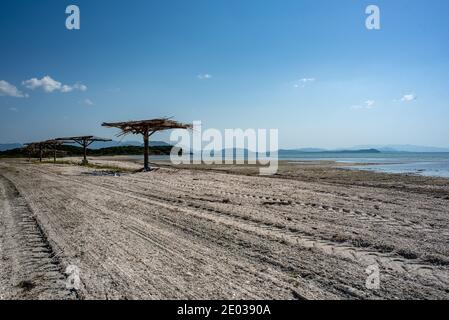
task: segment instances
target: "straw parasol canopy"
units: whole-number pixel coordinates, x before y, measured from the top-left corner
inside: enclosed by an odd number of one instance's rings
[[[186,124],[175,121],[168,118],[162,118],[158,119],[145,120],[109,123],[103,123],[102,126],[110,128],[117,128],[122,131],[116,136],[123,136],[129,134],[142,134],[144,141],[144,171],[150,171],[149,162],[149,139],[155,132],[173,129],[192,129],[192,124]]]
[[[82,163],[83,165],[87,165],[88,164],[87,155],[87,149],[92,143],[97,142],[103,142],[112,141],[111,139],[103,138],[92,136],[75,136],[73,137],[57,138],[56,141],[61,141],[64,143],[76,143],[82,146],[83,148],[83,159]]]

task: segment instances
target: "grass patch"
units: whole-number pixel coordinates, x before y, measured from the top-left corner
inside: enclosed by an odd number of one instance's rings
[[[24,291],[28,291],[32,290],[35,286],[35,285],[32,281],[28,280],[22,280],[18,285],[18,287],[24,290]]]
[[[36,161],[33,163],[40,164],[54,164],[65,165],[78,166],[92,169],[103,170],[107,170],[113,173],[131,173],[136,171],[133,169],[122,168],[122,167],[110,165],[103,165],[91,163],[85,164],[79,163],[81,162],[69,161],[57,160],[56,162],[48,160],[44,160],[46,161],[38,162],[40,161]]]
[[[435,254],[428,254],[422,259],[425,261],[430,263],[434,265],[444,266],[448,266],[449,264],[449,260],[445,257]]]
[[[383,243],[378,243],[380,244],[375,244],[374,247],[376,249],[383,253],[390,253],[394,251],[395,247],[389,244]]]
[[[417,259],[418,257],[418,255],[409,249],[405,248],[403,248],[398,250],[397,249],[397,254],[407,259]]]
[[[342,243],[349,242],[351,239],[352,238],[343,234],[340,233],[338,234],[333,235],[332,240],[333,241],[337,243]]]

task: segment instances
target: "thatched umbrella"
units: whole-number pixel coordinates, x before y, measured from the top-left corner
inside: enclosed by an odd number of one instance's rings
[[[166,118],[162,118],[160,119],[145,120],[111,123],[103,123],[102,126],[112,128],[117,128],[122,131],[116,136],[121,136],[129,134],[142,134],[144,142],[144,171],[150,171],[149,162],[149,139],[155,132],[173,129],[189,129],[193,126],[189,124],[185,124]]]
[[[88,164],[87,155],[87,148],[94,142],[100,141],[103,142],[112,141],[111,139],[99,138],[100,137],[90,136],[77,136],[79,137],[74,137],[58,138],[54,140],[59,141],[64,141],[64,143],[71,143],[72,141],[82,146],[83,148],[83,159],[82,163],[83,165],[87,165]]]
[[[25,147],[23,148],[26,152],[28,154],[29,162],[31,162],[31,158],[34,153],[36,153],[36,150],[41,150],[41,147],[37,144],[39,143],[28,143],[24,144]],[[42,152],[41,152],[40,153],[40,161],[42,161]]]
[[[49,140],[44,142],[47,146],[52,146],[53,148],[53,157],[54,163],[56,163],[57,157],[57,152],[58,146],[62,145],[65,142],[63,141],[53,140]]]
[[[62,141],[54,140],[47,140],[45,141],[29,143],[25,144],[26,148],[24,149],[28,151],[30,157],[31,159],[31,153],[35,152],[37,149],[39,152],[39,158],[40,162],[42,162],[43,154],[45,148],[51,147],[51,151],[52,149],[54,153],[54,163],[56,163],[57,146],[61,145],[65,142]]]

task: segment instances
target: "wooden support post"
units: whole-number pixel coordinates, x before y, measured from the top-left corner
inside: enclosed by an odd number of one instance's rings
[[[145,130],[143,135],[144,137],[144,171],[148,171],[150,170],[149,165],[149,133],[148,129],[146,130]]]
[[[88,164],[87,155],[87,140],[85,139],[83,139],[83,144],[84,158],[82,163],[83,165],[87,165]]]
[[[89,146],[93,143],[97,141],[113,141],[110,139],[105,139],[97,137],[91,136],[83,136],[79,137],[75,137],[59,138],[55,139],[56,142],[60,142],[61,144],[74,142],[75,143],[79,145],[83,148],[83,159],[81,163],[81,165],[87,165],[88,163],[87,154],[87,150]]]

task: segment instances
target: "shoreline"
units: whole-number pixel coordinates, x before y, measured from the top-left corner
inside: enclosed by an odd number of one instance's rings
[[[352,163],[334,160],[289,160],[281,159],[279,162],[279,166],[282,170],[290,165],[299,167],[297,169],[303,169],[309,167],[321,167],[331,170],[335,169],[342,170],[347,170],[362,171],[370,173],[384,175],[382,174],[419,177],[434,179],[442,179],[449,180],[449,176],[427,175],[409,172],[390,172],[365,169],[361,167],[392,165],[401,165],[406,163],[404,162],[393,162],[389,163],[377,162],[350,162]],[[169,160],[152,160],[150,156],[150,162],[157,166],[157,165],[176,168],[200,170],[224,172],[222,171],[230,172],[257,175],[257,174],[254,168],[260,168],[256,165],[220,164],[209,165],[203,164],[196,165],[194,164],[184,165],[172,165]],[[135,158],[140,156],[137,155],[133,156],[116,156],[94,157],[89,157],[93,161],[111,161],[114,163],[129,163],[140,164],[144,162]],[[279,172],[273,176],[281,177],[284,175]],[[66,158],[76,161],[82,158]]]
[[[298,169],[319,168],[330,170],[344,170],[363,173],[381,175],[389,175],[403,177],[409,177],[422,178],[428,181],[429,179],[442,180],[449,180],[449,176],[445,175],[426,175],[419,171],[409,172],[391,172],[363,167],[372,167],[390,165],[403,165],[407,162],[392,162],[388,163],[380,162],[350,162],[334,160],[288,160],[282,159],[278,161],[281,173],[279,171],[272,176],[281,177],[285,176],[284,169],[292,166]],[[257,173],[258,165],[238,164],[215,164],[211,165],[201,164],[174,165],[167,159],[158,159],[154,160],[154,155],[152,160],[150,156],[150,164],[156,167],[159,166],[171,168],[198,170],[235,173],[239,174],[254,175],[260,175]],[[139,160],[140,155],[118,155],[116,156],[93,156],[87,157],[92,164],[116,166],[125,170],[139,170],[143,164],[143,160]],[[82,159],[81,157],[67,157],[58,159],[57,163],[62,164],[67,164],[78,165]],[[2,161],[29,161],[24,158],[0,158],[0,162]],[[54,163],[51,158],[43,159],[43,163]],[[32,163],[39,163],[36,159],[32,159]]]
[[[352,161],[351,158],[284,158],[282,157],[277,161],[281,164],[285,164],[309,166],[316,166],[317,164],[350,170],[366,171],[378,173],[410,175],[437,178],[442,178],[449,179],[449,153],[440,152],[438,153],[418,153],[421,155],[448,155],[448,159],[444,158],[433,160],[412,158],[408,157],[401,160],[393,158],[389,159],[385,158],[376,159],[366,158],[367,161],[358,161],[362,158],[355,157]],[[99,161],[107,160],[134,163],[139,163],[143,162],[143,156],[139,154],[137,155],[90,156],[92,161],[101,160]],[[171,164],[168,155],[150,155],[150,160],[153,164],[166,166]],[[196,165],[191,164],[189,165],[181,165],[178,167],[196,169],[203,168],[206,170],[218,168],[221,170],[226,170],[224,165],[204,165],[206,164]],[[73,156],[58,159],[60,163],[69,161],[77,161],[81,156]],[[237,166],[242,167],[244,166],[251,167],[254,165],[240,165],[233,164],[225,166],[232,168]],[[417,153],[404,153],[396,152],[393,154],[400,154],[410,156]],[[439,164],[443,164],[441,168],[431,167]],[[0,158],[1,159],[15,159],[13,158]],[[309,155],[314,153],[303,153]]]

